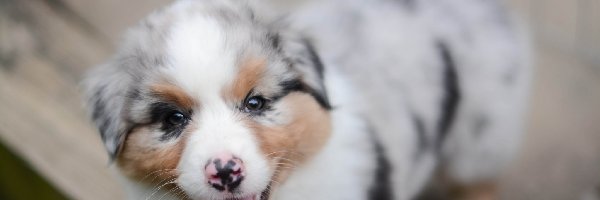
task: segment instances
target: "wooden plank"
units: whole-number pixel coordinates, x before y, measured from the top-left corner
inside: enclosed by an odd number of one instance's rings
[[[597,20],[600,20],[600,1],[596,0],[579,0],[579,8],[581,12],[579,14],[577,50],[580,55],[589,62],[593,63],[597,70],[600,70],[600,22]]]
[[[598,104],[600,100],[600,79],[590,66],[573,55],[565,54],[561,51],[553,49],[537,49],[536,50],[536,59],[539,64],[537,68],[532,90],[531,109],[527,134],[522,149],[522,154],[513,167],[502,179],[502,199],[580,199],[582,194],[599,183],[600,177],[599,169],[600,163],[600,125],[598,121],[600,117],[600,108]]]
[[[578,12],[579,12],[578,5],[578,1],[550,0],[535,0],[532,2],[535,6],[532,7],[533,20],[531,24],[536,30],[536,35],[538,39],[542,39],[542,45],[548,45],[552,48],[556,48],[566,52],[572,52],[574,51],[577,34]]]
[[[121,197],[120,190],[112,176],[108,173],[107,157],[98,137],[85,118],[81,116],[80,104],[66,104],[60,100],[49,97],[43,88],[29,82],[21,76],[10,75],[3,73],[0,76],[0,106],[0,139],[24,158],[39,172],[46,177],[61,190],[75,199],[113,199]],[[46,62],[32,58],[25,66],[37,69],[51,69]],[[48,70],[40,72],[51,80],[56,73]]]
[[[65,194],[74,199],[119,199],[124,197],[120,187],[108,170],[108,158],[97,133],[85,116],[85,112],[82,108],[78,87],[78,83],[82,75],[93,63],[97,63],[106,58],[111,48],[103,37],[84,25],[67,19],[46,1],[32,1],[2,0],[0,7],[0,140],[32,166],[37,171]]]
[[[61,0],[62,7],[66,7],[73,11],[73,13],[80,17],[98,30],[102,35],[106,36],[111,44],[116,44],[120,39],[124,31],[127,28],[135,24],[142,18],[154,10],[163,6],[173,1],[174,0],[129,0],[125,1],[119,0],[104,0],[100,1],[78,0]]]

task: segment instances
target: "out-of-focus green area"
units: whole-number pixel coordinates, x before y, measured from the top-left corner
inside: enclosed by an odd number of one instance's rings
[[[0,142],[0,199],[5,200],[30,200],[34,199],[53,200],[66,199],[66,197],[58,191],[47,182],[38,174],[31,169],[26,163],[15,155]]]

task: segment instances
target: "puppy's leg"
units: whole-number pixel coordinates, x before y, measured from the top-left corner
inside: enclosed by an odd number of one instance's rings
[[[451,188],[451,193],[452,199],[465,200],[494,200],[498,199],[497,194],[496,184],[492,181],[488,181],[484,182],[481,182],[473,184],[461,185],[456,185]]]
[[[437,173],[437,174],[428,185],[421,193],[417,200],[494,200],[499,199],[497,195],[497,183],[493,180],[487,180],[470,183],[462,183],[441,173]]]

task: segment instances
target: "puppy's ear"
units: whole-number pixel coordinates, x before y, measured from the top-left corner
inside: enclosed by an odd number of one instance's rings
[[[293,70],[300,74],[301,86],[303,91],[311,94],[324,109],[331,109],[324,82],[324,66],[319,56],[317,51],[308,38],[297,33],[289,32],[282,32],[282,33],[274,35],[271,38],[274,48],[277,48],[283,55]]]
[[[112,161],[117,155],[121,147],[126,135],[130,128],[130,123],[126,120],[125,105],[128,98],[133,98],[129,88],[132,82],[132,78],[129,74],[125,72],[123,67],[118,66],[115,62],[111,62],[97,67],[89,73],[83,84],[85,88],[88,111],[90,112],[92,119],[99,130],[102,139]]]

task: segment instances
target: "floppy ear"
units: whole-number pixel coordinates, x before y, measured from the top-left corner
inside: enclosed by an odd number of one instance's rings
[[[98,128],[102,139],[112,161],[117,155],[125,138],[126,133],[129,131],[131,124],[126,119],[124,110],[127,98],[130,98],[129,87],[132,81],[132,77],[124,71],[125,69],[112,62],[99,66],[89,74],[84,82],[88,111],[90,111],[92,119]]]
[[[309,39],[299,34],[287,32],[272,37],[273,46],[279,50],[284,56],[286,61],[290,64],[291,68],[300,74],[301,86],[303,91],[311,94],[324,109],[331,109],[324,82],[324,67],[318,55],[317,51]]]

